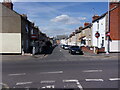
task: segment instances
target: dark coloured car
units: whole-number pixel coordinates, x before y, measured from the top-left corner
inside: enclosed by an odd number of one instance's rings
[[[69,49],[69,53],[74,54],[79,54],[83,55],[83,52],[79,46],[71,46]]]

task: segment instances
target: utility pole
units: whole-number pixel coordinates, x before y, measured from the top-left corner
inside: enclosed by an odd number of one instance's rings
[[[110,9],[109,3],[110,5],[109,0],[108,1],[108,11],[107,24],[107,32],[110,32],[110,11],[109,13]],[[107,49],[106,54],[109,54],[109,36],[107,36]]]

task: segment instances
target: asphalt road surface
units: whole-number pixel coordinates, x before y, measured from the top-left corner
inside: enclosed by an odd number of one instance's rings
[[[14,60],[4,60],[4,58],[3,57],[2,68],[2,81],[4,85],[5,83],[8,87],[13,88],[36,88],[40,89],[45,88],[60,88],[67,89],[74,88],[80,90],[85,90],[85,88],[92,88],[92,90],[98,90],[98,88],[103,88],[106,90],[112,90],[106,88],[111,88],[114,90],[120,86],[120,82],[119,84],[120,79],[118,71],[118,67],[119,63],[118,64],[118,59],[114,57],[115,58],[110,57],[100,56],[80,55],[70,55],[67,50],[64,50],[59,47],[59,46],[54,49],[52,54],[43,56],[41,57],[31,57],[27,59],[24,60],[24,57],[22,60],[18,60],[23,57],[22,56],[18,58],[19,57],[14,56]]]

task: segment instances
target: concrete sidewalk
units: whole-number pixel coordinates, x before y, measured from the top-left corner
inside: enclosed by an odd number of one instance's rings
[[[32,59],[38,58],[42,58],[46,55],[42,54],[38,54],[40,55],[33,55],[35,56],[29,55],[1,55],[3,61],[4,60],[10,61],[9,60],[15,61],[18,60],[16,61],[21,60],[28,60],[34,58]]]
[[[108,53],[110,54],[102,53],[96,54],[94,53],[84,52],[84,56],[92,57],[99,58],[114,58],[119,59],[119,57],[120,53]]]

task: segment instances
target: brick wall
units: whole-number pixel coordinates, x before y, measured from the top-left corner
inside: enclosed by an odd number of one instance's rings
[[[93,51],[92,49],[91,51],[89,47],[83,47],[85,46],[81,47],[81,48],[83,52],[94,53],[94,49],[92,47]],[[104,53],[105,52],[105,48],[99,48],[98,51],[98,53]]]
[[[120,40],[120,35],[119,37],[120,31],[120,27],[119,29],[120,25],[120,3],[110,3],[110,9],[115,8],[113,7],[117,6],[119,7],[115,9],[110,12],[110,36],[112,40]]]
[[[94,51],[89,49],[88,47],[83,47],[85,46],[81,47],[82,51],[85,52],[94,53]]]

